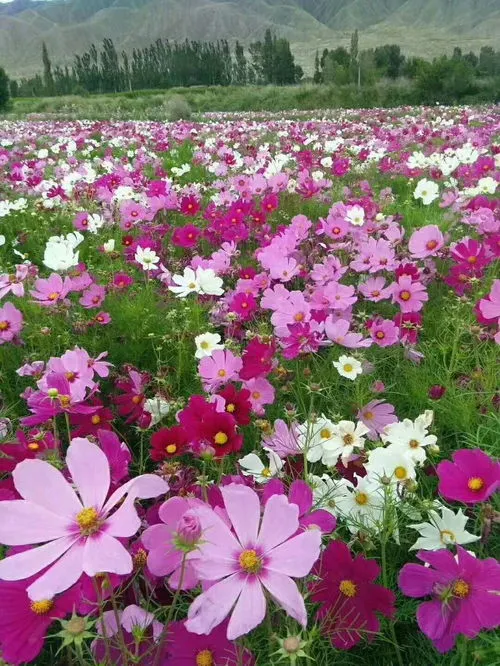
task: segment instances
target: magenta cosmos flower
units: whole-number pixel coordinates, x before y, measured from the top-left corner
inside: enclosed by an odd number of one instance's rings
[[[453,453],[452,458],[453,462],[445,461],[438,464],[437,471],[439,482],[438,492],[447,500],[454,500],[466,503],[473,504],[486,501],[500,486],[500,463],[493,460],[485,453],[479,449],[471,450],[463,449]]]
[[[246,650],[242,650],[238,645],[226,638],[227,623],[218,626],[208,635],[195,635],[187,630],[182,622],[174,622],[169,627],[167,647],[168,658],[163,666],[219,666],[253,666],[255,661],[251,653]]]
[[[226,638],[233,640],[251,631],[263,621],[266,611],[264,588],[279,605],[302,625],[306,626],[307,618],[304,600],[292,578],[301,578],[309,573],[320,552],[321,532],[315,529],[296,534],[299,527],[299,507],[291,502],[283,495],[276,495],[267,500],[262,519],[258,494],[244,485],[233,484],[220,488],[229,521],[234,531],[209,507],[196,509],[203,528],[202,543],[199,548],[199,559],[193,560],[193,564],[202,580],[212,584],[190,606],[186,628],[195,634],[208,634],[231,613]]]
[[[432,600],[421,604],[417,611],[417,622],[422,632],[431,640],[439,652],[446,652],[454,647],[458,634],[462,634],[469,638],[474,638],[484,629],[495,629],[500,623],[500,564],[492,558],[479,560],[457,545],[457,556],[445,549],[437,551],[420,551],[416,556],[430,567],[411,563],[404,566],[399,575],[399,586],[405,595],[416,598],[430,596]]]
[[[12,666],[17,666],[36,659],[43,648],[47,631],[52,623],[57,619],[61,619],[72,613],[80,598],[80,586],[75,586],[58,596],[33,602],[27,594],[27,588],[33,579],[28,580],[8,582],[0,581],[0,652],[4,660]]]
[[[238,374],[243,365],[242,360],[234,355],[230,350],[215,350],[211,356],[203,358],[200,362],[198,370],[203,382],[204,389],[210,392],[214,391],[231,381],[238,379]]]
[[[380,574],[380,568],[377,563],[362,556],[353,557],[347,545],[340,541],[332,541],[322,555],[321,560],[313,571],[319,579],[311,585],[312,601],[321,604],[316,616],[320,623],[322,633],[329,637],[334,646],[341,649],[349,649],[361,641],[364,636],[370,641],[381,628],[377,613],[393,618],[395,597],[394,593],[374,582]]]
[[[0,345],[14,340],[21,330],[23,321],[23,315],[18,309],[9,302],[7,302],[0,310]]]
[[[42,545],[8,557],[0,561],[0,579],[12,581],[25,579],[47,569],[27,590],[31,600],[49,599],[72,586],[85,572],[89,577],[104,572],[127,574],[133,569],[132,558],[119,539],[132,537],[140,527],[140,521],[133,503],[136,498],[152,498],[167,492],[168,484],[155,475],[142,475],[126,483],[108,497],[110,485],[110,467],[105,453],[96,445],[85,439],[74,439],[68,449],[65,461],[73,483],[67,481],[61,472],[48,463],[38,459],[26,460],[17,465],[12,474],[14,485],[22,500],[0,501],[0,543],[11,546]]]
[[[413,232],[412,236],[410,237],[408,247],[410,252],[413,257],[422,259],[435,254],[444,246],[444,237],[438,226],[434,225],[427,225]]]

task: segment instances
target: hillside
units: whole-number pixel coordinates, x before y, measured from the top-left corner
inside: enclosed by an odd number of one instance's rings
[[[120,50],[146,45],[159,37],[174,39],[238,39],[246,44],[260,37],[268,26],[290,40],[300,63],[309,71],[315,49],[347,44],[352,30],[359,28],[362,49],[389,42],[401,44],[407,54],[430,56],[449,51],[456,45],[477,51],[484,45],[500,46],[500,0],[49,0],[15,0],[9,4],[0,4],[0,61],[12,76],[22,76],[39,70],[41,43],[46,41],[53,62],[71,62],[73,54],[110,36]]]

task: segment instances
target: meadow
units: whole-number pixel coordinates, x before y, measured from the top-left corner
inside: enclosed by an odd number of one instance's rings
[[[405,107],[386,109],[284,112],[235,114],[212,113],[180,122],[128,119],[140,101],[123,94],[118,110],[80,111],[68,98],[56,109],[16,101],[15,113],[49,114],[0,122],[0,543],[0,655],[6,664],[190,666],[358,665],[459,666],[500,663],[499,466],[500,416],[500,115],[498,107]],[[161,96],[151,108],[163,109]]]

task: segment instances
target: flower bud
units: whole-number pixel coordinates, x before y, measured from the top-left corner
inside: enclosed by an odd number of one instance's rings
[[[283,642],[283,647],[286,652],[290,654],[296,653],[300,650],[301,646],[301,641],[299,637],[295,636],[288,636]]]
[[[202,529],[200,521],[197,515],[192,511],[187,511],[182,517],[179,522],[177,532],[179,539],[185,544],[191,546],[198,542],[202,533]]]

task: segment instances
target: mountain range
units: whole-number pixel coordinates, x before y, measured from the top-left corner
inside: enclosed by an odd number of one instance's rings
[[[482,46],[500,47],[500,0],[15,0],[0,6],[0,62],[11,76],[26,76],[41,70],[41,45],[45,40],[53,63],[71,63],[73,54],[84,51],[92,42],[99,44],[105,36],[112,38],[118,50],[130,51],[137,46],[145,46],[158,38],[212,40],[223,38],[233,41],[237,39],[246,44],[261,38],[267,27],[289,39],[298,61],[308,73],[312,69],[314,50],[348,44],[353,29],[360,30],[360,49],[388,43],[399,43],[407,54],[429,57],[451,51],[455,45],[478,52]]]

